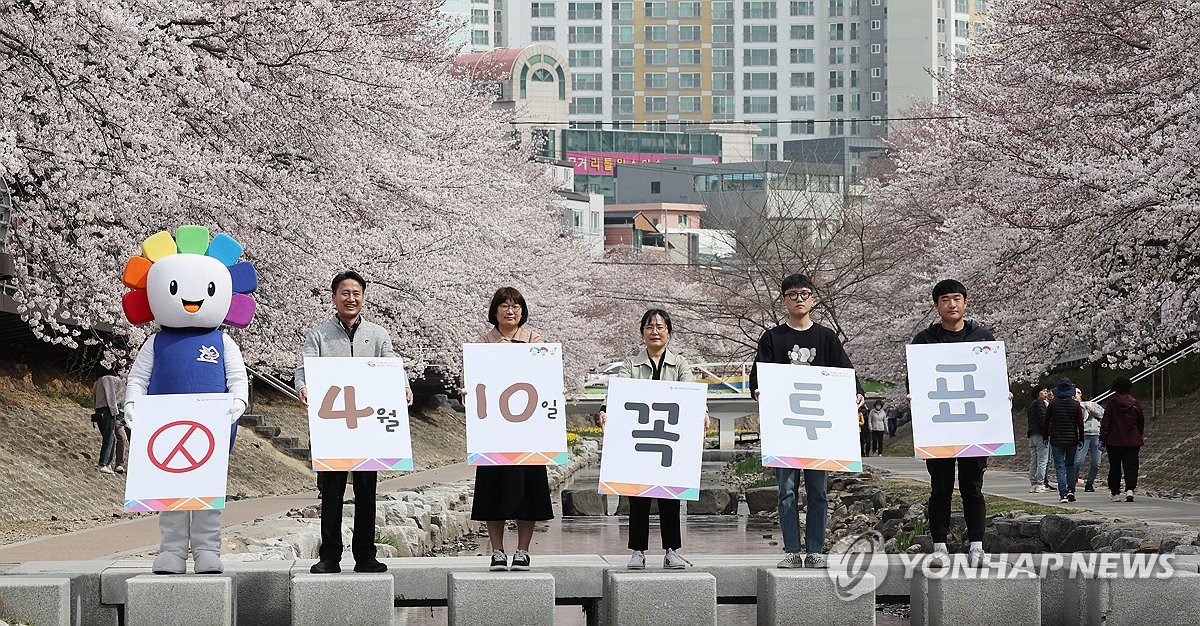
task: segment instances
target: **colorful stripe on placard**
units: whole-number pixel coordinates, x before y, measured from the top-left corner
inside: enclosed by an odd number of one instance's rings
[[[799,469],[811,469],[850,472],[862,472],[862,460],[857,461],[830,459],[795,457],[768,456],[763,458],[762,466],[769,467]]]
[[[219,510],[225,508],[225,496],[213,497],[161,498],[154,499],[126,500],[123,509],[127,512],[193,511],[198,510]]]
[[[414,467],[413,458],[312,458],[312,470],[317,471],[412,471]]]
[[[699,489],[695,488],[612,482],[600,482],[598,492],[605,494],[685,500],[694,501],[699,499]]]
[[[928,446],[915,448],[915,457],[925,459],[942,458],[1001,456],[1008,456],[1015,455],[1015,444],[1011,442],[999,443],[956,445]]]
[[[568,455],[567,451],[557,452],[503,452],[469,453],[467,461],[469,465],[484,466],[530,465],[566,465],[568,461]]]

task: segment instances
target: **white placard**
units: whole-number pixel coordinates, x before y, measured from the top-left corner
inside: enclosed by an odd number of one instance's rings
[[[860,472],[862,467],[858,420],[857,389],[854,369],[765,363],[757,363],[763,466],[774,467]]]
[[[129,452],[128,476],[126,482],[124,511],[154,511],[223,509],[226,495],[228,458],[232,426],[229,415],[232,395],[223,394],[190,394],[146,395],[137,400]]]
[[[402,359],[366,357],[305,357],[304,363],[308,394],[308,410],[312,466],[315,471],[354,471],[413,470],[413,465],[406,393],[406,375]]]
[[[1004,342],[981,342],[977,343],[947,343],[907,345],[907,353],[915,456],[919,458],[971,457],[1015,454],[1015,447],[1007,371],[1006,349]]]
[[[698,500],[699,494],[707,394],[707,385],[700,383],[610,378],[600,474],[600,493],[688,500]]]
[[[566,418],[561,344],[499,343],[475,343],[463,345],[467,445],[468,463],[472,465],[563,465],[567,463]]]

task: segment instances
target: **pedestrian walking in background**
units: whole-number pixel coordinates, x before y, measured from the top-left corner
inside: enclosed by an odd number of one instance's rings
[[[869,456],[871,445],[871,432],[868,407],[865,404],[858,407],[859,417],[860,441],[860,450],[863,457]]]
[[[883,402],[880,400],[875,400],[873,409],[868,414],[869,423],[871,434],[871,442],[870,451],[872,455],[883,456],[883,440],[886,427],[886,412],[883,407]]]
[[[886,409],[886,426],[889,437],[894,439],[897,427],[899,411],[897,407],[893,406]]]
[[[1037,493],[1046,492],[1050,489],[1045,485],[1047,461],[1049,454],[1048,442],[1042,429],[1047,405],[1052,397],[1049,386],[1040,384],[1033,389],[1034,398],[1026,409],[1028,426],[1027,435],[1030,445],[1030,465],[1029,469],[1030,493]]]
[[[1125,481],[1124,499],[1128,502],[1133,502],[1138,476],[1139,462],[1138,458],[1140,448],[1144,443],[1145,420],[1140,402],[1130,394],[1133,384],[1128,378],[1122,377],[1112,381],[1111,389],[1115,394],[1105,402],[1103,417],[1101,421],[1099,440],[1108,452],[1110,465],[1108,479],[1109,490],[1113,501],[1120,501],[1122,475]]]
[[[97,468],[101,473],[112,474],[116,472],[112,467],[114,452],[115,431],[119,417],[123,417],[120,410],[125,397],[125,386],[122,379],[110,373],[100,377],[93,386],[93,396],[95,412],[92,420],[98,428],[102,439]],[[119,467],[123,470],[125,447],[125,443],[123,439],[117,453]],[[122,430],[124,425],[122,420]]]
[[[1104,412],[1103,407],[1093,401],[1084,401],[1082,391],[1077,388],[1076,395],[1076,401],[1080,403],[1083,411],[1084,427],[1084,436],[1082,445],[1078,450],[1075,461],[1075,475],[1072,479],[1072,485],[1077,484],[1078,476],[1082,473],[1084,461],[1089,461],[1089,467],[1086,476],[1084,488],[1084,492],[1094,492],[1094,482],[1097,475],[1102,457],[1099,440],[1100,426]]]
[[[1055,466],[1057,486],[1061,503],[1074,502],[1076,498],[1075,493],[1075,461],[1077,450],[1083,440],[1083,409],[1075,399],[1076,391],[1074,384],[1069,379],[1064,377],[1052,389],[1054,397],[1048,405],[1042,428],[1049,441]]]

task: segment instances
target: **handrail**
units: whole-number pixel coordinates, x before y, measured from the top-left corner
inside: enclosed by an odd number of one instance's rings
[[[1133,376],[1130,380],[1135,383],[1158,372],[1192,354],[1200,351],[1200,340],[1182,349],[1152,366]],[[1110,389],[1092,398],[1092,401],[1098,403],[1103,401],[1114,395],[1114,392]]]
[[[261,372],[247,365],[246,369],[251,375],[265,382],[270,386],[293,399],[299,402],[299,395],[292,387],[274,375],[265,372]]]

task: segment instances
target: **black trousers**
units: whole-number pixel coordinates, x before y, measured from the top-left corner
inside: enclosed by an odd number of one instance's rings
[[[632,550],[644,551],[648,549],[650,510],[653,498],[635,497],[630,497],[629,530],[628,548]],[[681,545],[680,514],[680,501],[675,499],[658,499],[660,530],[663,549],[679,549]]]
[[[317,473],[322,495],[321,516],[321,543],[319,549],[320,561],[331,563],[340,563],[343,547],[341,529],[344,498],[348,475],[352,477],[355,504],[352,543],[352,553],[356,563],[370,563],[376,560],[375,537],[376,493],[377,489],[376,478],[377,473],[373,471],[327,471]]]
[[[982,492],[983,477],[987,462],[987,457],[962,457],[942,459],[927,459],[927,468],[930,475],[931,495],[928,504],[929,529],[934,543],[946,543],[951,517],[951,500],[955,483],[955,469],[957,465],[959,488],[970,541],[983,541],[986,519],[986,508]]]
[[[1106,446],[1109,456],[1109,462],[1110,466],[1108,478],[1109,489],[1113,496],[1121,492],[1121,485],[1122,475],[1124,473],[1125,489],[1131,491],[1136,489],[1139,467],[1139,447]]]
[[[871,444],[871,452],[882,455],[884,444],[884,436],[885,432],[881,430],[877,431],[872,430],[871,435],[872,439]]]

